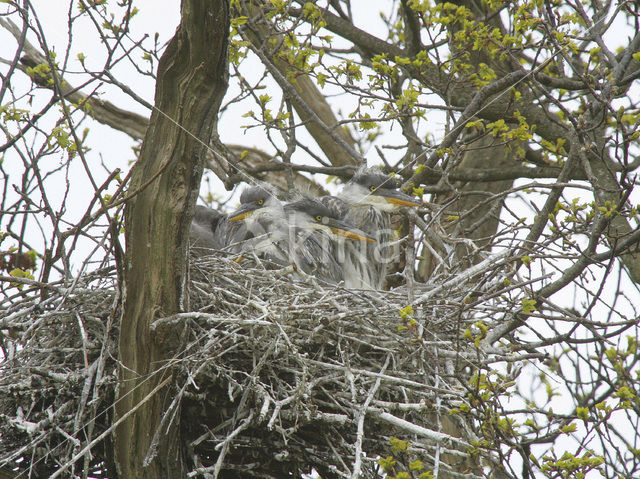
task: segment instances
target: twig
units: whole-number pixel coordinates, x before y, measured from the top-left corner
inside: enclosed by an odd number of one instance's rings
[[[54,474],[50,476],[50,479],[54,479],[62,474],[68,467],[72,465],[93,447],[113,432],[118,426],[132,415],[170,381],[171,377],[168,377],[159,384],[137,404],[116,421],[106,430],[98,436],[67,462],[60,467]]]

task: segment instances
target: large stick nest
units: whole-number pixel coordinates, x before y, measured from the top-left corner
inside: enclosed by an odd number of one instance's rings
[[[174,399],[165,416],[166,422],[179,420],[193,466],[190,477],[298,476],[314,469],[324,477],[348,476],[357,468],[366,477],[381,477],[378,459],[399,452],[391,446],[392,436],[409,442],[404,455],[408,461],[420,458],[428,469],[474,471],[468,452],[475,437],[467,424],[448,414],[467,399],[467,379],[490,360],[462,335],[481,314],[468,306],[472,279],[474,298],[491,295],[501,269],[491,260],[475,272],[439,279],[426,291],[361,292],[323,285],[314,279],[266,269],[249,261],[239,263],[222,255],[192,259],[190,279],[190,311],[155,321],[152,330],[158,340],[177,351],[175,361],[162,367],[174,371]],[[110,440],[98,437],[113,425],[112,405],[116,395],[118,301],[112,276],[87,274],[71,286],[41,289],[35,284],[2,304],[0,325],[6,358],[0,365],[0,467],[46,477],[75,456],[82,457],[68,472],[88,470],[93,477],[114,477]],[[90,454],[78,455],[91,441]]]

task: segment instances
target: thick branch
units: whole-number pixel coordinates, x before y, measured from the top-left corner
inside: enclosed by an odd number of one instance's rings
[[[355,143],[348,131],[338,126],[338,122],[324,95],[319,91],[314,82],[308,75],[302,73],[287,62],[276,55],[267,54],[264,50],[268,38],[277,38],[282,43],[281,35],[270,30],[260,20],[251,23],[250,28],[243,29],[243,35],[252,43],[255,52],[261,59],[264,65],[271,73],[293,105],[308,131],[333,165],[337,166],[354,165],[362,158],[354,149]],[[254,5],[247,2],[244,6],[249,17],[261,19],[261,10]],[[290,82],[289,78],[296,78]]]
[[[173,354],[154,342],[149,329],[157,314],[178,312],[185,304],[184,285],[185,281],[187,232],[205,161],[206,147],[214,134],[219,106],[227,87],[227,52],[229,29],[229,9],[226,1],[191,0],[182,2],[182,21],[159,63],[155,105],[142,147],[140,157],[133,170],[130,190],[138,193],[125,208],[126,259],[125,294],[120,332],[119,357],[121,365],[116,416],[123,417],[171,372],[166,369]],[[169,390],[155,396],[116,430],[115,449],[121,477],[133,478],[184,477],[186,473],[179,430],[176,423],[166,424],[160,432]],[[159,444],[150,442],[159,430]],[[157,174],[157,179],[148,183]]]

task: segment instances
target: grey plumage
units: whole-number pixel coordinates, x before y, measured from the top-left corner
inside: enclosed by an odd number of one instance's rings
[[[401,192],[396,181],[376,169],[363,169],[358,171],[337,197],[323,197],[318,200],[305,197],[282,206],[270,189],[263,187],[251,187],[244,190],[240,198],[241,204],[239,209],[228,215],[203,207],[197,207],[191,229],[192,242],[196,247],[218,249],[239,253],[243,256],[256,255],[264,261],[281,266],[292,264],[301,272],[335,284],[343,282],[348,288],[365,289],[379,289],[383,288],[388,266],[394,256],[391,245],[394,234],[391,228],[390,213],[402,206],[418,206],[420,202]]]
[[[294,265],[299,272],[314,276],[329,283],[337,284],[345,280],[343,267],[337,256],[337,237],[365,238],[365,234],[342,221],[328,208],[319,201],[309,198],[302,198],[285,205],[282,209],[272,209],[265,216],[267,235],[259,240],[252,240],[246,243],[251,245],[251,251],[272,263],[282,265],[289,264]]]
[[[356,289],[383,289],[389,265],[397,255],[392,245],[395,234],[391,227],[391,213],[403,206],[419,206],[421,202],[401,192],[396,181],[375,168],[360,169],[343,189],[338,198],[330,197],[322,200],[337,212],[341,212],[345,221],[374,238],[377,242],[349,242],[345,244],[345,257],[344,266],[346,287]]]
[[[336,219],[332,211],[318,201],[309,198],[305,198],[284,206],[289,225],[287,243],[287,249],[290,257],[297,268],[305,273],[316,276],[328,282],[337,284],[344,280],[344,271],[342,266],[336,259],[336,241],[329,225],[330,221]]]
[[[348,205],[343,200],[338,197],[329,195],[326,195],[319,198],[319,199],[326,207],[330,209],[332,213],[336,218],[343,219],[346,215],[348,211]]]
[[[217,250],[223,248],[224,244],[220,240],[225,236],[221,231],[226,228],[227,216],[219,211],[196,204],[194,217],[190,226],[190,230],[189,237],[191,245],[199,250]]]
[[[205,251],[209,249],[224,250],[236,253],[242,251],[242,243],[260,234],[259,212],[264,209],[278,207],[280,203],[273,192],[268,187],[252,186],[244,190],[240,197],[240,207],[231,214],[226,215],[216,210],[202,206],[196,205],[195,212],[190,229],[190,240],[193,247]]]
[[[375,239],[376,243],[366,244],[347,243],[345,267],[347,274],[346,286],[355,289],[383,289],[388,268],[394,256],[391,244],[394,236],[391,227],[390,215],[370,205],[354,205],[348,210],[345,220],[358,225]]]
[[[271,227],[270,223],[276,217],[281,215],[282,206],[276,195],[275,191],[265,186],[252,186],[244,189],[240,197],[240,208],[229,215],[228,245],[233,252],[238,252],[250,250],[255,242],[266,235]]]

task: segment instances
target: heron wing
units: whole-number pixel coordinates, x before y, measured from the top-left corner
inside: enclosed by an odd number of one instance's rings
[[[393,236],[389,214],[371,206],[353,206],[348,209],[345,220],[376,239],[375,243],[365,242],[349,242],[347,248],[347,255],[345,263],[345,284],[349,287],[357,289],[382,289],[388,269],[389,264],[392,259],[392,250],[389,246]]]
[[[200,205],[196,205],[193,219],[190,228],[189,238],[192,245],[202,248],[215,249],[222,249],[225,245],[224,241],[226,226],[228,222],[226,215],[214,209],[208,208]]]
[[[340,219],[344,219],[348,211],[348,207],[346,203],[341,199],[335,196],[326,195],[319,198],[320,202],[330,210],[333,214],[335,218]]]

